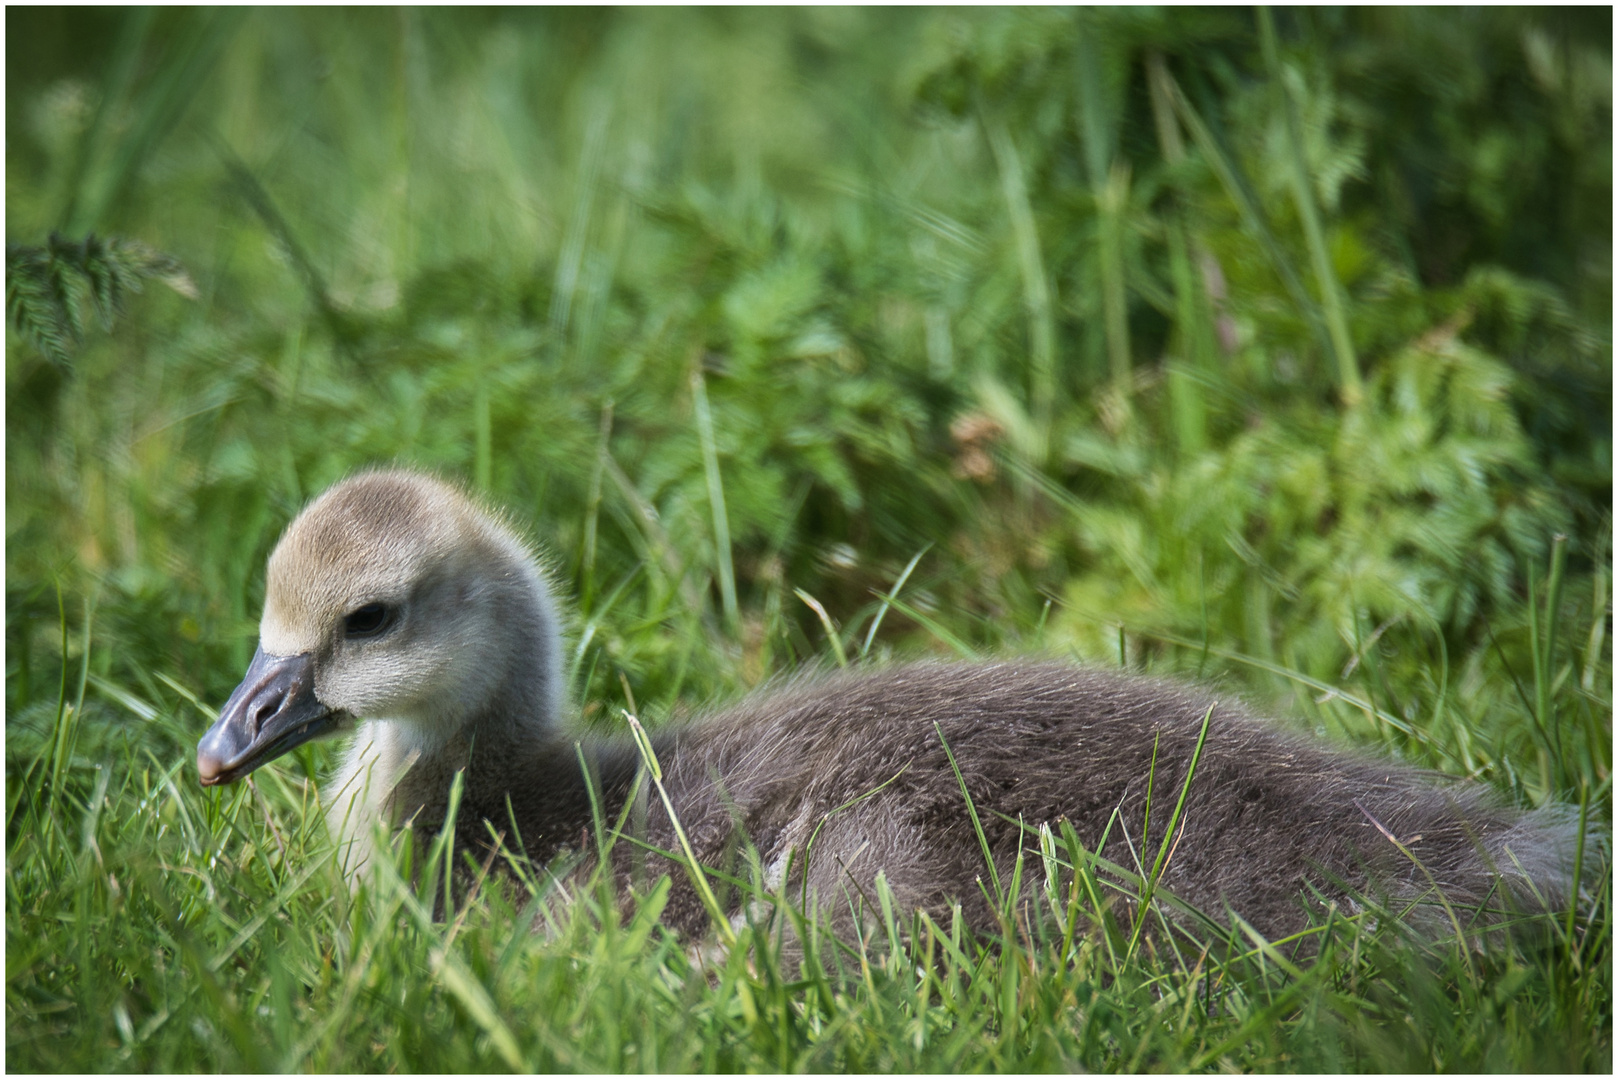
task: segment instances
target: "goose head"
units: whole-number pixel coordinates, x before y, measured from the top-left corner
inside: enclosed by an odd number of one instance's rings
[[[359,720],[387,721],[423,750],[443,744],[473,722],[549,725],[557,712],[557,631],[548,593],[532,555],[508,527],[456,489],[429,477],[403,470],[358,474],[328,490],[294,519],[269,558],[259,645],[245,676],[198,747],[198,771],[204,786],[232,782],[309,740],[342,732]]]

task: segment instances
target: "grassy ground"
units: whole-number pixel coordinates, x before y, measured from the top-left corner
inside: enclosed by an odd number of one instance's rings
[[[545,551],[574,611],[568,659],[583,724],[607,724],[629,705],[652,723],[800,666],[923,655],[1039,654],[1220,681],[1302,728],[1491,785],[1522,805],[1575,804],[1604,830],[1611,824],[1611,12],[271,12],[7,11],[7,1067],[14,1070],[914,1069],[1611,1070],[1611,912],[1607,887],[1508,942],[1413,941],[1363,920],[1333,924],[1311,962],[1245,937],[1211,951],[1110,940],[1064,837],[1031,844],[997,943],[885,909],[869,941],[821,942],[811,963],[785,962],[763,922],[728,951],[672,939],[656,924],[656,889],[627,916],[592,890],[487,887],[435,923],[431,837],[398,856],[399,875],[350,898],[313,807],[330,749],[309,746],[226,792],[202,792],[190,770],[196,740],[252,655],[266,552],[304,499],[360,465],[397,460],[444,471],[500,501]]]

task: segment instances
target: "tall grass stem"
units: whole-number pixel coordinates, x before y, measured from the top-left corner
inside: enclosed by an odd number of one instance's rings
[[[729,520],[725,502],[712,415],[701,369],[697,366],[691,374],[691,386],[714,532],[715,560],[726,624],[733,636],[739,632],[740,621],[732,556]]]
[[[1363,398],[1363,387],[1358,364],[1348,325],[1341,285],[1334,270],[1326,244],[1304,151],[1302,130],[1295,90],[1279,58],[1273,17],[1268,6],[1259,6],[1258,13],[1261,41],[1274,98],[1284,118],[1292,187],[1321,297],[1321,304],[1338,370],[1339,391],[1345,405],[1353,407]]]

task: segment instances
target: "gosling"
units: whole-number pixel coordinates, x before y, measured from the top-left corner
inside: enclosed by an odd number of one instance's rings
[[[1484,788],[1319,746],[1287,734],[1200,687],[1043,662],[923,663],[790,681],[702,719],[665,727],[650,738],[669,800],[699,863],[745,872],[746,844],[755,847],[769,888],[784,885],[842,923],[882,872],[898,905],[946,919],[953,903],[978,932],[1001,928],[981,883],[989,879],[978,828],[1003,882],[1039,825],[1069,822],[1086,848],[1124,869],[1151,868],[1206,721],[1206,735],[1159,887],[1221,923],[1232,910],[1272,940],[1298,931],[1332,903],[1349,912],[1365,897],[1432,913],[1440,892],[1452,909],[1563,908],[1572,901],[1577,818],[1559,806],[1526,813],[1503,805]],[[293,520],[270,557],[259,645],[245,676],[197,748],[202,785],[229,784],[313,738],[353,735],[327,792],[327,819],[351,879],[366,872],[376,821],[436,833],[446,820],[455,773],[464,773],[455,843],[487,852],[493,833],[540,865],[567,849],[588,851],[593,795],[608,823],[625,811],[642,759],[633,741],[568,730],[559,626],[550,588],[532,552],[506,523],[457,489],[419,472],[368,471],[332,486]],[[675,871],[664,922],[688,934],[701,934],[710,917],[688,875]],[[681,845],[660,797],[651,797],[636,815],[644,844],[672,853]],[[617,844],[614,873],[627,882],[633,843]],[[1139,833],[1150,783],[1149,837]],[[737,917],[745,897],[731,896],[726,914]],[[1114,905],[1127,926],[1133,903]]]

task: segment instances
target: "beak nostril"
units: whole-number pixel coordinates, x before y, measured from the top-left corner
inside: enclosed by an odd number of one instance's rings
[[[259,699],[255,704],[251,714],[253,732],[255,736],[262,731],[264,726],[280,709],[284,701],[284,695],[277,694],[269,697]]]

